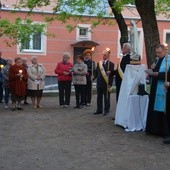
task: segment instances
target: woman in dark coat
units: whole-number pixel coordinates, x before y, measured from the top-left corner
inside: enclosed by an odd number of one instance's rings
[[[14,59],[15,63],[15,64],[10,67],[9,72],[9,87],[11,94],[11,98],[13,105],[12,111],[15,111],[15,109],[22,110],[24,109],[21,106],[21,102],[26,94],[26,89],[28,77],[26,68],[22,66],[22,63],[21,58],[18,57]]]

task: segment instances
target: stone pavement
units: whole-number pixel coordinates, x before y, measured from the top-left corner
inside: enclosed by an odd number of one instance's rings
[[[93,96],[92,105],[89,107],[85,107],[82,109],[74,109],[75,103],[75,99],[74,94],[71,98],[71,106],[68,108],[58,108],[58,97],[43,97],[42,102],[43,108],[39,109],[32,109],[31,104],[27,105],[24,105],[24,110],[12,112],[12,111],[3,109],[3,104],[0,104],[0,170],[112,170],[170,170],[170,145],[166,145],[162,144],[162,138],[154,136],[147,135],[143,132],[125,132],[120,126],[115,126],[112,120],[115,110],[115,95],[114,92],[111,96],[111,113],[107,116],[91,114],[96,110],[96,95]]]

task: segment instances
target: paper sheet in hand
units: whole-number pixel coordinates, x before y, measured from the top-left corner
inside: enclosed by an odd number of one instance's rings
[[[153,75],[153,70],[152,69],[148,69],[144,71],[149,75]]]

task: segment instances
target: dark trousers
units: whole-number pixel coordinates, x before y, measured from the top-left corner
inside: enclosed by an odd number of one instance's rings
[[[4,96],[5,104],[7,104],[9,103],[9,98],[10,92],[9,87],[5,87],[4,89],[5,93],[5,98]]]
[[[70,105],[70,101],[71,89],[71,81],[58,81],[59,96],[59,102],[60,106],[63,105]]]
[[[104,98],[104,113],[109,113],[110,109],[110,94],[107,90],[107,88],[97,87],[97,111],[95,112],[103,112],[103,96]]]
[[[2,82],[0,82],[0,101],[4,100],[3,99],[3,91]]]
[[[85,86],[85,104],[90,103],[91,103],[92,91],[92,81],[87,81],[87,84]]]
[[[75,84],[75,86],[74,84],[75,88],[76,102],[76,106],[84,105],[85,103],[85,85],[79,85]]]
[[[164,120],[163,125],[164,123],[163,127],[164,125],[164,137],[167,138],[167,137],[170,138],[170,104],[169,106],[170,100],[170,96],[169,98],[170,94],[170,93],[169,89],[167,94],[166,109],[166,113],[162,116],[164,116]]]

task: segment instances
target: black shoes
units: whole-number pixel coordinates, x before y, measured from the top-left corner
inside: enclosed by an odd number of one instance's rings
[[[93,114],[95,115],[102,114],[102,112],[94,112]],[[110,113],[106,112],[108,113],[104,113],[103,116],[106,116]]]
[[[107,113],[109,112],[105,113],[102,115],[106,116],[110,113]]]
[[[165,138],[163,141],[164,144],[170,144],[170,136],[169,138]]]
[[[28,105],[29,103],[25,101],[24,104],[24,105]]]
[[[102,114],[102,112],[94,112],[93,114],[95,115]]]
[[[23,110],[23,108],[21,107],[17,107],[17,110]]]
[[[80,106],[75,106],[74,108],[82,109],[83,107],[83,105],[78,105]]]

